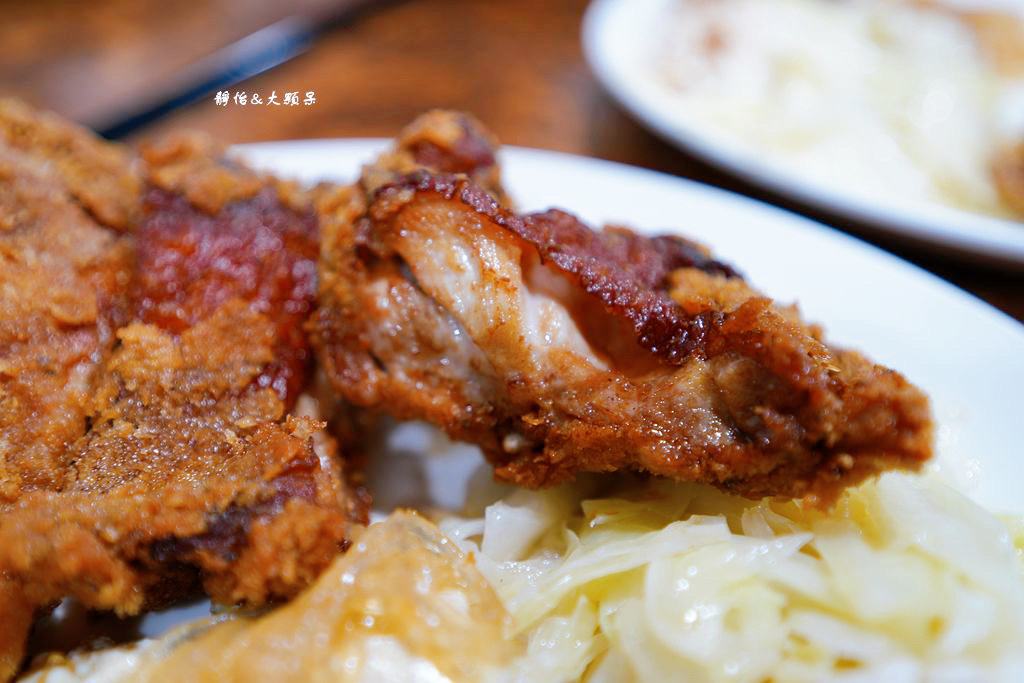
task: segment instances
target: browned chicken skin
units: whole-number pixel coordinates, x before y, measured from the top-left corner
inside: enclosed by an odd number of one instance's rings
[[[775,306],[699,246],[674,237],[643,238],[620,228],[594,232],[563,211],[519,216],[502,203],[493,153],[476,152],[476,167],[465,163],[464,149],[482,150],[487,137],[472,120],[435,111],[399,137],[399,148],[365,170],[361,188],[324,194],[319,205],[324,217],[321,294],[314,345],[336,389],[354,405],[438,424],[455,438],[479,444],[502,480],[530,487],[553,485],[584,471],[605,472],[624,468],[710,484],[748,496],[796,496],[828,502],[843,488],[889,467],[915,468],[930,456],[930,417],[926,397],[896,373],[824,344],[792,311]],[[445,145],[461,161],[457,174],[439,171]],[[431,155],[419,154],[424,137],[431,141]]]
[[[5,223],[0,240],[5,256],[0,277],[8,285],[0,298],[4,400],[0,426],[4,439],[0,504],[0,595],[18,595],[19,601],[3,600],[0,636],[0,680],[13,673],[32,609],[70,595],[90,607],[135,614],[154,599],[173,598],[199,581],[214,601],[255,605],[291,596],[310,583],[347,544],[354,525],[366,523],[368,499],[347,486],[335,447],[316,420],[289,414],[309,376],[309,355],[303,325],[315,302],[319,225],[300,193],[221,160],[218,149],[193,139],[170,140],[147,151],[145,185],[131,203],[105,202],[103,192],[119,186],[104,163],[82,171],[90,152],[106,161],[123,154],[128,167],[140,165],[132,156],[66,124],[61,145],[48,145],[55,121],[43,116],[33,137],[31,120],[17,123],[18,137],[0,148],[0,215]],[[63,149],[80,149],[67,164]],[[99,224],[100,215],[126,219]],[[79,196],[88,180],[94,193]]]

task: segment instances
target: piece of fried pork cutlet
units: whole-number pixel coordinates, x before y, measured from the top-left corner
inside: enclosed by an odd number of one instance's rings
[[[502,203],[494,152],[478,124],[457,113],[433,112],[404,132],[394,150],[366,169],[360,186],[324,193],[318,204],[324,220],[320,298],[314,345],[337,391],[356,406],[438,424],[453,437],[480,445],[504,481],[535,488],[566,481],[579,472],[606,472],[623,468],[709,484],[744,495],[802,497],[828,503],[841,489],[889,467],[916,468],[930,456],[931,424],[926,396],[893,371],[827,345],[790,309],[777,307],[699,245],[674,237],[642,237],[620,228],[595,232],[561,210],[519,216]]]
[[[222,159],[218,150],[196,139],[183,138],[152,147],[146,155],[146,186],[136,208],[124,212],[138,221],[118,226],[131,234],[121,237],[94,222],[102,212],[86,204],[62,169],[63,151],[49,164],[50,146],[19,147],[54,188],[48,195],[41,180],[9,177],[0,183],[0,198],[19,190],[0,218],[10,233],[23,233],[35,250],[26,250],[19,278],[0,293],[8,307],[32,295],[23,278],[49,281],[52,301],[36,291],[39,325],[51,325],[37,337],[55,345],[64,333],[74,354],[57,355],[37,344],[35,361],[70,379],[36,386],[31,400],[40,406],[62,401],[73,408],[57,408],[71,426],[48,441],[26,430],[24,441],[40,450],[35,459],[49,466],[44,479],[26,484],[18,448],[4,454],[3,484],[13,492],[0,505],[0,597],[7,591],[22,599],[0,605],[0,619],[12,625],[28,610],[71,595],[90,607],[133,613],[201,585],[219,603],[256,605],[293,595],[311,582],[347,544],[355,525],[366,523],[367,498],[346,484],[341,459],[316,420],[291,414],[307,380],[310,355],[303,326],[315,303],[318,226],[316,216],[298,193]],[[0,629],[8,662],[16,662],[24,629]],[[35,329],[13,320],[8,324],[12,338],[33,341]],[[118,259],[117,279],[88,259]],[[21,346],[5,345],[3,363],[19,362]],[[18,415],[16,403],[0,427],[10,434]],[[1,265],[5,281],[16,274],[8,259]],[[117,328],[98,322],[109,319],[122,323]],[[95,195],[89,201],[104,205],[104,196]],[[118,187],[98,180],[94,187]]]

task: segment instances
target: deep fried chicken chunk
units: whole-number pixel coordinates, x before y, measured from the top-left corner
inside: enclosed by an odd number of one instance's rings
[[[479,444],[504,481],[531,487],[552,485],[585,471],[605,472],[623,468],[711,484],[743,495],[809,497],[827,503],[842,488],[889,467],[914,468],[930,456],[930,417],[926,398],[897,373],[828,346],[790,310],[778,308],[696,244],[672,237],[644,238],[619,227],[596,233],[563,211],[518,216],[500,202],[500,188],[479,186],[471,177],[492,177],[493,155],[479,155],[486,168],[461,168],[459,175],[393,165],[399,149],[365,172],[361,186],[320,197],[325,232],[321,265],[321,301],[314,345],[335,388],[352,404],[407,419],[425,419],[441,426],[453,437]],[[474,136],[473,124],[460,128]]]
[[[114,332],[123,312],[122,295],[131,274],[131,241],[98,224],[94,215],[114,215],[97,199],[95,214],[87,208],[88,191],[76,195],[77,185],[69,186],[60,164],[12,145],[9,140],[13,125],[11,111],[22,111],[11,103],[0,101],[0,512],[27,492],[59,488],[68,461],[67,447],[84,434],[97,370],[114,343]],[[24,597],[21,585],[0,574],[0,681],[12,675],[20,660],[24,637],[35,606]],[[18,123],[19,142],[37,139],[30,125]],[[84,154],[101,146],[89,138],[77,146]],[[80,169],[91,166],[83,159]]]
[[[55,173],[64,195],[37,184],[39,210],[25,213],[30,190],[10,181],[0,186],[0,193],[21,192],[2,217],[23,230],[42,262],[35,277],[47,278],[53,297],[36,292],[41,339],[65,328],[75,354],[47,359],[45,345],[32,349],[51,371],[68,375],[78,412],[66,419],[78,427],[52,439],[45,480],[21,486],[0,507],[0,576],[32,607],[71,595],[91,607],[136,613],[154,599],[172,597],[198,580],[215,601],[254,604],[291,596],[310,583],[347,544],[353,526],[366,522],[368,499],[347,486],[336,448],[315,419],[289,414],[307,380],[309,353],[302,323],[315,304],[318,220],[297,192],[222,160],[211,146],[188,138],[156,146],[148,155],[150,185],[128,238],[105,232],[66,199],[71,183]],[[23,306],[32,290],[4,289],[4,306]],[[114,279],[97,265],[127,255],[127,269]],[[37,388],[45,401],[67,400],[52,381]],[[125,323],[115,332],[96,321],[123,319]],[[12,336],[36,333],[11,322]],[[18,359],[16,345],[7,346],[3,360]],[[4,466],[18,472],[18,457],[7,456]],[[109,284],[117,292],[109,301],[102,295]],[[12,412],[0,428],[14,429]]]

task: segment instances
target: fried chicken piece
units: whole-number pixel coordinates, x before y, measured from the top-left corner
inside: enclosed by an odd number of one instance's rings
[[[100,225],[95,216],[117,217],[111,205],[89,189],[88,173],[101,171],[110,155],[125,159],[125,166],[132,166],[131,155],[115,147],[105,148],[85,132],[46,117],[37,125],[30,120],[23,105],[0,100],[0,511],[30,491],[56,490],[60,486],[68,461],[67,447],[84,434],[98,367],[114,345],[114,331],[123,313],[123,292],[131,274],[132,242]],[[35,604],[26,597],[20,583],[0,573],[0,681],[9,678],[17,668]],[[62,155],[59,149],[77,149],[82,155],[81,163],[66,165],[49,154]],[[69,168],[82,172],[81,182],[69,181]],[[86,205],[92,200],[95,212]]]
[[[309,353],[302,325],[315,303],[318,232],[316,217],[293,188],[278,185],[219,159],[211,146],[189,138],[153,148],[147,160],[152,171],[134,238],[133,280],[119,285],[131,294],[132,321],[116,331],[118,347],[99,365],[87,403],[90,429],[69,444],[48,486],[25,492],[0,509],[0,570],[34,606],[72,595],[87,606],[134,614],[154,599],[172,597],[198,578],[215,602],[257,604],[294,595],[316,577],[347,544],[352,527],[366,522],[368,498],[347,486],[335,447],[317,420],[289,414],[308,376]]]
[[[896,373],[822,343],[814,330],[746,285],[731,268],[712,259],[703,247],[675,237],[644,238],[619,227],[594,232],[561,210],[521,216],[502,205],[500,188],[479,186],[472,178],[491,178],[494,155],[477,155],[484,167],[460,167],[461,175],[393,165],[401,148],[365,171],[361,186],[325,194],[318,202],[324,221],[320,299],[314,343],[326,373],[347,402],[404,419],[429,419],[455,438],[479,444],[502,480],[529,487],[553,485],[584,471],[605,472],[623,468],[709,484],[751,497],[790,496],[828,502],[843,488],[889,467],[917,468],[930,454],[931,423],[926,397]],[[460,128],[475,136],[474,123]]]

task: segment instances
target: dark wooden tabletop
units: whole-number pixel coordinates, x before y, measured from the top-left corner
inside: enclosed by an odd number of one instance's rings
[[[955,256],[932,253],[926,247],[895,242],[857,225],[751,187],[665,144],[634,122],[604,93],[584,63],[578,34],[586,0],[410,0],[374,3],[353,19],[333,23],[303,55],[227,90],[267,98],[273,92],[282,103],[287,93],[300,93],[295,106],[217,104],[212,94],[131,134],[134,139],[184,127],[203,129],[229,142],[341,136],[390,136],[418,113],[433,106],[471,110],[506,143],[559,150],[646,167],[724,187],[779,204],[865,238],[971,292],[1024,322],[1024,274],[977,265]],[[173,86],[190,64],[228,44],[290,15],[321,17],[344,8],[346,0],[281,3],[274,0],[211,0],[207,2],[135,0],[15,0],[5,3],[0,35],[0,93],[11,94],[97,127]],[[308,91],[314,92],[315,103],[303,104]]]

